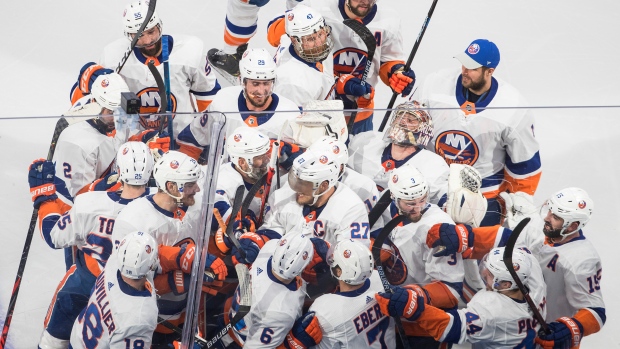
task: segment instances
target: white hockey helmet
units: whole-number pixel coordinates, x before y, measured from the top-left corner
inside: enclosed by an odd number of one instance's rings
[[[393,110],[391,115],[388,129],[385,131],[383,139],[388,142],[400,145],[417,145],[425,147],[433,136],[433,124],[431,116],[425,111],[420,109],[422,106],[416,101],[411,102],[406,102],[399,105]]]
[[[389,177],[388,183],[388,187],[393,198],[404,200],[414,200],[425,196],[429,192],[429,187],[424,176],[422,174],[416,167],[407,163],[402,166],[392,171]]]
[[[117,174],[118,172],[121,182],[133,185],[147,185],[153,171],[154,164],[154,160],[150,150],[146,144],[141,142],[126,142],[119,148],[116,157]]]
[[[339,176],[339,178],[344,174],[347,162],[349,157],[348,152],[347,146],[342,142],[330,136],[324,136],[314,141],[315,142],[307,149],[320,153],[324,153],[331,154],[334,158],[338,165],[342,170]]]
[[[334,44],[331,33],[331,27],[327,25],[322,15],[314,9],[302,4],[300,4],[291,10],[286,12],[285,17],[285,27],[286,33],[290,38],[296,53],[304,60],[311,63],[320,62],[326,59],[333,48]],[[313,47],[304,49],[304,44]],[[318,46],[314,46],[318,41]]]
[[[288,280],[292,279],[301,274],[312,259],[314,254],[314,247],[309,237],[299,234],[292,235],[288,234],[280,239],[277,246],[272,255],[272,272],[280,277]]]
[[[112,111],[121,107],[121,92],[129,92],[129,88],[123,78],[118,73],[112,73],[105,75],[100,75],[93,83],[91,89],[91,95],[101,107]]]
[[[245,79],[258,80],[276,80],[276,65],[271,54],[264,48],[255,48],[253,49],[249,49],[244,52],[242,58],[239,63],[241,85],[243,85]]]
[[[153,174],[158,188],[170,196],[178,200],[182,200],[182,196],[179,197],[171,195],[166,188],[166,183],[171,182],[176,183],[178,189],[182,195],[184,186],[186,183],[195,182],[202,178],[203,173],[197,161],[185,154],[178,151],[168,151],[155,163]]]
[[[334,156],[328,153],[319,153],[311,150],[307,150],[295,159],[289,172],[288,179],[290,187],[295,190],[300,180],[312,183],[314,192],[313,193],[314,200],[312,204],[314,204],[322,194],[337,183],[339,177],[340,167]],[[321,193],[316,192],[324,181],[328,181],[328,187]]]
[[[499,247],[491,250],[483,259],[479,266],[482,279],[486,284],[485,277],[481,274],[485,267],[490,272],[493,277],[493,284],[489,286],[495,291],[505,291],[519,289],[513,278],[510,274],[503,260],[504,247]],[[531,273],[531,260],[523,250],[515,249],[513,252],[512,260],[515,271],[523,284],[527,285],[528,279]],[[511,282],[511,286],[509,288],[502,290],[498,290],[501,281],[506,281]]]
[[[132,35],[137,33],[142,24],[147,13],[148,12],[149,0],[140,0],[131,3],[126,6],[123,13],[124,32],[126,36],[130,41],[133,40]],[[163,24],[156,11],[155,11],[144,30],[145,31],[152,29],[153,27],[158,26],[160,33],[160,39],[162,34]]]
[[[266,136],[259,132],[257,128],[253,128],[245,126],[240,126],[233,131],[232,136],[227,137],[226,148],[231,160],[238,170],[253,178],[258,179],[266,172],[268,161],[260,168],[253,168],[253,159],[257,156],[268,156],[270,148],[270,139]],[[247,162],[250,167],[250,171],[245,171],[239,167],[238,161],[241,157]]]
[[[578,230],[583,228],[588,222],[592,215],[594,207],[594,203],[585,190],[574,187],[570,187],[553,194],[545,203],[541,209],[541,215],[544,219],[548,211],[564,220],[559,236],[548,236],[553,238],[562,237],[562,239]],[[568,233],[565,230],[574,222],[579,222],[577,229]]]
[[[132,232],[125,237],[120,243],[117,251],[118,269],[123,276],[133,279],[140,279],[146,276],[149,272],[157,269],[158,263],[158,246],[156,241],[150,234],[142,232]]]
[[[374,268],[374,263],[372,255],[369,248],[362,243],[351,239],[347,239],[339,242],[328,250],[328,262],[333,277],[350,285],[357,285],[361,284],[370,277]],[[335,275],[335,267],[339,267],[341,271],[340,276]]]
[[[348,132],[343,110],[344,106],[342,100],[311,100],[302,105],[303,112],[290,125],[293,132],[293,137],[292,142],[304,148],[308,148],[311,145],[318,139],[324,136],[329,136],[344,142],[348,140]]]

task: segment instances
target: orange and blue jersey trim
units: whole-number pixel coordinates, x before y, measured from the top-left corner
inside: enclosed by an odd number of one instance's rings
[[[233,24],[226,15],[225,23],[224,40],[226,44],[233,46],[239,46],[246,43],[253,37],[256,32],[257,28],[256,24],[246,27]]]
[[[282,35],[286,34],[285,27],[284,14],[273,19],[268,23],[267,28],[267,41],[274,47],[278,47],[280,44],[280,40]]]

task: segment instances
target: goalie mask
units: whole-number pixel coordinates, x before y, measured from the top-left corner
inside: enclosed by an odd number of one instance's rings
[[[235,168],[244,173],[252,179],[258,179],[267,173],[270,156],[270,141],[268,137],[260,133],[256,128],[252,128],[245,126],[241,126],[234,130],[231,136],[227,140],[226,145],[227,151]],[[247,163],[249,170],[245,171],[239,163],[240,158]]]
[[[374,261],[369,248],[359,241],[350,239],[343,240],[330,248],[327,254],[328,263],[333,277],[350,285],[360,285],[371,276],[374,266]]]
[[[503,260],[504,247],[500,247],[492,250],[485,256],[479,265],[479,270],[481,278],[487,287],[487,290],[492,291],[500,292],[519,289],[513,278],[510,274]],[[517,249],[513,251],[512,261],[515,271],[521,282],[526,286],[531,272],[531,260],[524,251]],[[506,281],[512,283],[509,287],[500,289],[502,281]]]
[[[543,230],[544,234],[550,238],[563,240],[569,235],[583,228],[588,222],[592,215],[594,207],[593,201],[583,189],[573,187],[562,190],[552,195],[541,208],[541,216],[545,223]],[[577,228],[568,231],[569,226],[574,222],[578,222]]]
[[[342,101],[338,100],[311,100],[303,105],[303,113],[294,120],[290,125],[293,135],[293,139],[289,141],[298,145],[303,148],[308,148],[317,140],[325,136],[329,136],[342,142],[346,142],[348,138],[348,133],[343,111],[344,106]]]
[[[293,9],[289,11],[285,14],[285,27],[286,33],[290,38],[294,49],[297,54],[301,58],[307,62],[313,63],[320,62],[326,59],[330,53],[334,45],[331,33],[331,27],[325,24],[325,20],[321,14],[315,10],[300,3]]]
[[[422,106],[416,101],[412,102],[406,102],[397,106],[391,115],[389,126],[384,135],[384,140],[398,145],[405,146],[411,145],[416,146],[425,147],[433,136],[433,124],[430,116],[426,111],[418,109]]]

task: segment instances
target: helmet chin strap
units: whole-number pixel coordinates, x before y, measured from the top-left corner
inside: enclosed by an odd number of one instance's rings
[[[181,194],[181,196],[177,196],[179,197],[172,195],[165,187],[163,190],[166,194],[174,199],[175,199],[176,202],[178,206],[182,206],[181,200],[183,199],[183,193],[182,189],[179,189],[180,188],[177,182],[172,182],[176,184],[179,191]]]

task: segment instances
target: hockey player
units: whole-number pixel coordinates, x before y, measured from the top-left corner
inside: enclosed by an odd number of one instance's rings
[[[299,115],[297,105],[291,101],[273,92],[276,76],[276,67],[271,55],[264,49],[251,49],[245,52],[240,63],[241,69],[240,79],[243,86],[231,86],[220,91],[209,108],[208,112],[225,111],[236,111],[240,113],[226,113],[226,135],[231,135],[235,129],[241,126],[256,127],[265,135],[272,139],[278,139],[284,130],[284,137],[290,134],[286,125]],[[204,147],[210,144],[209,125],[209,114],[204,114],[201,118],[197,118],[180,133],[179,138],[180,150],[196,159]],[[288,150],[289,157],[292,150]]]
[[[158,189],[156,194],[132,201],[117,217],[112,234],[112,241],[116,247],[127,234],[135,230],[147,232],[154,237],[160,247],[159,255],[162,274],[155,278],[155,286],[161,296],[158,301],[159,315],[177,326],[183,322],[187,288],[194,259],[196,235],[199,233],[197,228],[200,217],[200,205],[194,206],[196,194],[201,190],[197,181],[203,176],[201,168],[195,160],[177,151],[169,151],[155,164],[153,173]],[[222,260],[212,255],[207,255],[205,270],[213,271],[216,280],[205,274],[202,280],[210,285],[214,280],[217,284],[226,278],[227,270]],[[158,326],[153,338],[154,347],[167,345],[178,338],[163,326]]]
[[[361,78],[364,72],[368,55],[366,45],[343,23],[343,19],[355,19],[361,21],[375,36],[377,43],[371,69],[368,74],[366,82],[371,86],[377,86],[379,78],[396,93],[406,96],[410,94],[413,88],[415,77],[413,70],[404,71],[402,40],[399,17],[394,11],[378,6],[375,0],[304,0],[303,4],[316,10],[325,18],[327,25],[331,27],[334,44],[333,61],[334,75],[344,81],[353,77]],[[353,134],[372,130],[372,114],[362,112],[357,115]],[[284,33],[285,26],[281,23],[287,19],[282,17],[271,22],[268,31],[272,46]],[[349,103],[347,98],[342,98],[345,103],[345,110],[355,106]],[[350,95],[346,89],[337,92],[342,95]],[[366,108],[373,108],[371,103]]]
[[[310,307],[309,312],[314,312],[321,328],[322,339],[315,348],[396,348],[394,320],[381,313],[379,306],[374,298],[375,294],[383,289],[378,273],[374,271],[374,263],[368,247],[358,241],[344,239],[331,249],[327,256],[332,276],[338,280],[339,291],[333,294],[326,294],[318,297]]]
[[[319,100],[332,99],[335,80],[333,73],[333,66],[330,54],[333,47],[333,40],[330,27],[326,24],[322,15],[315,10],[301,4],[286,13],[285,27],[286,33],[277,50],[275,58],[277,66],[277,83],[275,87],[275,92],[285,96],[293,101],[300,107],[311,100]]]
[[[433,136],[433,121],[425,110],[421,110],[417,102],[407,102],[397,106],[392,114],[389,126],[383,135],[377,132],[368,132],[355,136],[349,146],[349,166],[358,172],[367,176],[377,183],[380,191],[384,190],[388,184],[388,179],[393,170],[406,164],[410,164],[418,169],[425,177],[429,186],[429,202],[442,206],[446,199],[448,188],[449,167],[445,163],[442,158],[423,148]]]
[[[483,39],[477,39],[470,44],[466,50],[456,56],[462,65],[460,73],[448,70],[429,75],[419,93],[418,100],[424,101],[431,110],[434,126],[434,135],[427,147],[442,157],[448,164],[455,163],[471,165],[481,173],[483,180],[481,189],[488,202],[487,215],[481,225],[490,226],[500,223],[502,209],[497,197],[503,191],[515,192],[521,191],[533,196],[538,185],[541,173],[541,163],[538,143],[534,135],[534,119],[531,111],[522,108],[527,105],[520,93],[512,86],[493,76],[500,60],[500,52],[493,42]],[[490,109],[494,107],[517,107],[517,109]]]
[[[204,44],[198,37],[178,35],[179,36],[163,35],[163,22],[155,11],[120,73],[125,79],[130,90],[136,94],[141,101],[141,113],[146,114],[166,111],[168,106],[160,106],[159,94],[155,79],[148,69],[147,62],[153,61],[161,75],[164,76],[164,65],[169,64],[170,88],[169,104],[172,112],[184,112],[188,113],[206,110],[213,97],[220,89],[219,85],[204,54]],[[121,38],[106,46],[98,65],[91,62],[85,66],[72,92],[72,101],[81,94],[89,93],[83,82],[88,81],[103,68],[115,69],[127,51],[129,44],[144,21],[148,8],[148,0],[139,0],[126,5],[123,14],[123,25],[126,38]],[[174,136],[192,121],[191,116],[179,116],[174,118]],[[159,121],[143,120],[143,127],[150,129],[159,129]]]
[[[306,283],[301,277],[302,272],[314,257],[314,250],[313,243],[309,237],[302,235],[293,235],[268,241],[254,262],[250,271],[252,299],[250,312],[244,317],[243,321],[245,326],[233,327],[234,340],[244,348],[283,348],[290,349],[307,348],[316,344],[322,338],[316,319],[311,316],[295,322],[302,314],[302,309],[306,293]],[[233,318],[237,310],[233,299],[233,305],[227,313],[229,319]]]
[[[473,344],[473,348],[533,348],[535,336],[540,324],[536,321],[525,300],[524,295],[517,287],[503,261],[504,248],[495,248],[483,260],[480,266],[480,274],[486,285],[486,290],[478,292],[468,304],[466,308],[446,312],[429,304],[429,297],[418,286],[395,287],[393,293],[387,292],[376,293],[375,297],[383,314],[402,317],[410,321],[416,321],[419,326],[429,332],[438,341],[449,343],[462,343],[466,340]],[[538,311],[544,314],[544,309],[546,286],[536,260],[530,253],[516,249],[513,253],[513,264],[520,280],[529,288],[532,299],[538,306]]]
[[[60,283],[50,305],[44,324],[45,329],[39,344],[39,348],[66,348],[69,343],[71,326],[79,313],[85,306],[96,279],[105,265],[114,247],[110,238],[116,217],[129,201],[147,194],[146,186],[153,169],[153,159],[149,150],[143,143],[129,142],[119,148],[116,159],[116,171],[119,175],[122,192],[93,191],[78,195],[72,208],[66,205],[54,195],[54,185],[50,182],[54,176],[54,165],[51,161],[37,160],[30,167],[29,181],[34,193],[38,188],[49,187],[47,194],[33,197],[34,202],[41,202],[39,208],[39,225],[42,236],[49,246],[56,249],[77,246],[76,262],[67,272]]]
[[[464,272],[463,258],[460,254],[454,253],[449,255],[440,253],[437,249],[426,246],[427,235],[432,233],[432,228],[437,224],[454,224],[450,216],[434,204],[428,203],[429,187],[424,177],[416,168],[408,163],[391,172],[388,186],[393,200],[389,208],[390,213],[388,217],[383,217],[386,222],[393,217],[400,215],[405,215],[408,221],[393,230],[384,244],[381,259],[386,268],[386,275],[392,285],[400,285],[419,284],[430,298],[434,306],[444,309],[451,309],[457,306],[462,295]],[[404,329],[413,347],[420,345],[424,342],[428,342],[429,338],[422,338],[424,333],[419,331],[414,323],[404,322]],[[382,230],[374,231],[372,235],[376,237]]]
[[[119,245],[116,257],[111,259],[101,274],[97,279],[88,303],[74,323],[71,331],[71,347],[76,349],[97,348],[150,348],[152,335],[157,323],[157,311],[156,296],[152,276],[158,265],[158,246],[155,240],[149,234],[141,232],[133,232],[125,237]]]
[[[243,234],[240,238],[241,246],[246,253],[246,259],[242,259],[234,247],[233,252],[238,261],[251,263],[256,257],[260,249],[267,240],[287,236],[291,233],[315,236],[333,244],[343,239],[357,239],[369,246],[369,228],[367,211],[364,205],[357,195],[345,185],[338,182],[340,167],[331,153],[318,153],[314,151],[307,150],[296,158],[288,175],[288,185],[293,191],[284,188],[273,192],[266,207],[265,222],[256,232]]]
[[[242,126],[234,131],[226,145],[227,151],[231,159],[231,163],[226,163],[221,166],[216,191],[214,209],[217,209],[224,222],[229,219],[235,199],[241,200],[258,180],[267,173],[270,157],[270,140],[254,128]],[[260,214],[261,198],[259,192],[248,208],[248,217],[240,217],[241,221],[236,221],[238,217],[230,217],[231,222],[237,226],[242,223],[248,231],[257,223],[256,218]],[[216,238],[216,243],[221,252],[227,253],[231,246],[225,243],[223,237]],[[246,189],[241,198],[235,198],[236,190],[242,184]],[[211,230],[217,230],[219,226],[217,218],[213,218]],[[223,234],[222,230],[217,234]]]

